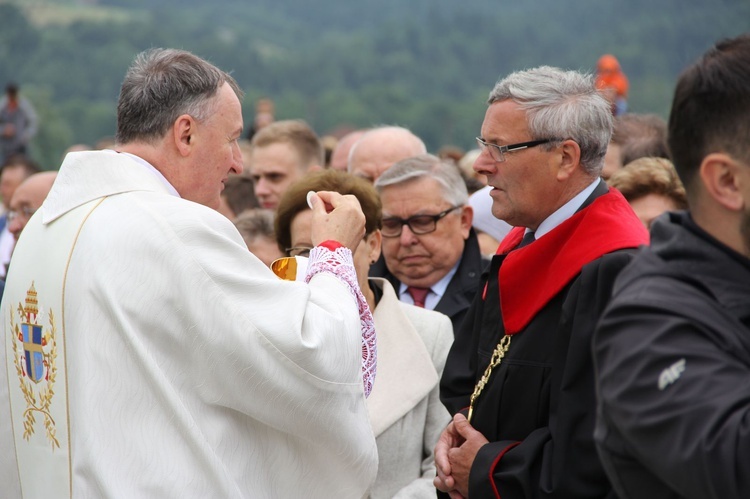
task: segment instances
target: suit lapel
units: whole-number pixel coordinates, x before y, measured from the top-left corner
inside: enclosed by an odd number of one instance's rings
[[[465,310],[469,307],[480,285],[484,261],[481,256],[478,241],[473,228],[467,241],[458,269],[449,283],[443,296],[434,309],[452,318],[456,314]]]

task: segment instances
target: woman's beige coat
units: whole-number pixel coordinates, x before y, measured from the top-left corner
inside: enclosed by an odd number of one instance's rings
[[[453,329],[449,318],[441,313],[401,303],[390,283],[383,279],[371,278],[373,282],[383,290],[383,295],[373,314],[378,341],[378,370],[373,390],[366,402],[376,438],[379,458],[378,474],[370,495],[372,499],[391,498],[434,498],[436,493],[433,484],[435,473],[433,450],[439,436],[450,420],[450,415],[439,400],[439,382],[448,352],[453,341]]]

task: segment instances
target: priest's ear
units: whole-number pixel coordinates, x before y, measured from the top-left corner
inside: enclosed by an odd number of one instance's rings
[[[744,209],[747,202],[744,196],[750,196],[750,166],[742,164],[727,154],[723,153],[711,153],[704,158],[701,164],[699,174],[704,187],[709,197],[724,208],[731,211],[740,211]]]
[[[194,143],[196,128],[196,122],[194,118],[187,114],[183,114],[176,119],[172,127],[172,132],[174,143],[181,156],[188,156]]]

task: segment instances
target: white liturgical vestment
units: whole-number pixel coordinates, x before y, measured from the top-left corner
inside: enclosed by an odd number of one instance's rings
[[[315,273],[307,283],[280,280],[249,251],[232,223],[216,211],[172,195],[154,174],[124,154],[101,152],[69,153],[44,204],[24,229],[12,259],[1,310],[0,429],[0,483],[1,497],[192,498],[359,498],[365,496],[377,473],[377,451],[366,408],[361,363],[363,347],[358,306],[350,286],[332,272]]]

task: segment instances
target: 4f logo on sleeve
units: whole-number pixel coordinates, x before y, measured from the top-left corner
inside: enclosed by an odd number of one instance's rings
[[[54,315],[51,309],[47,312],[48,328],[41,323],[36,290],[32,281],[26,297],[25,304],[18,303],[17,309],[11,312],[11,330],[14,336],[13,346],[14,362],[20,385],[26,404],[26,409],[23,414],[24,439],[29,440],[34,433],[37,417],[43,420],[47,438],[53,449],[60,447],[56,434],[55,422],[49,410],[54,396],[54,386],[57,370],[55,361],[57,356],[57,344],[55,338],[56,331]]]
[[[659,377],[658,384],[659,390],[663,390],[670,385],[677,381],[685,370],[686,362],[684,357],[667,368],[663,370]]]

